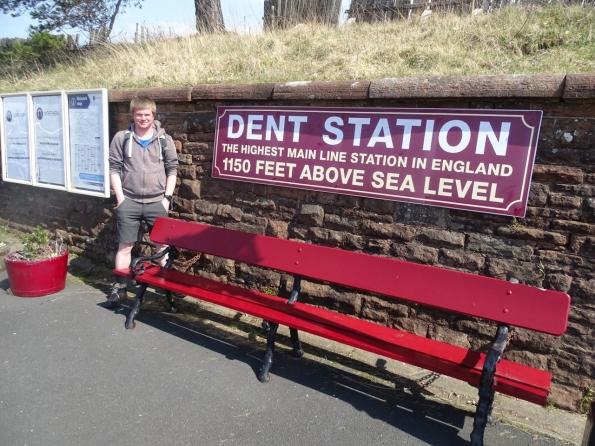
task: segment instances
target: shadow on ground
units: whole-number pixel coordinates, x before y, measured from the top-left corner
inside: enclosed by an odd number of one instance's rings
[[[274,361],[271,371],[271,381],[282,378],[313,390],[341,400],[374,418],[380,420],[429,444],[468,445],[469,441],[459,437],[466,418],[470,413],[431,398],[431,394],[423,388],[436,377],[431,371],[416,381],[391,374],[384,369],[384,360],[379,359],[376,367],[304,342],[303,346],[306,356],[298,360],[290,355],[291,345],[289,337],[278,333]],[[256,380],[264,358],[266,338],[266,332],[253,323],[245,322],[246,316],[238,313],[232,318],[207,309],[199,304],[182,300],[177,301],[179,312],[175,314],[166,313],[165,296],[148,291],[145,295],[145,300],[136,321],[223,355],[230,361],[242,361],[252,368]],[[122,316],[122,327],[134,301],[130,296],[119,309],[111,310]],[[97,288],[106,291],[108,287],[98,283]]]

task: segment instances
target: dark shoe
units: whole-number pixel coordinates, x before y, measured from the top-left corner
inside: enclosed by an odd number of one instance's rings
[[[114,308],[120,305],[121,299],[124,299],[126,296],[126,284],[114,283],[111,290],[110,294],[107,299],[106,304],[106,308]]]

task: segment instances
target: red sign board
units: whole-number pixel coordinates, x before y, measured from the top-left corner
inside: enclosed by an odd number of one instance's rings
[[[525,213],[542,114],[542,111],[500,110],[293,107],[231,107],[218,107],[212,177],[344,194],[522,217]]]

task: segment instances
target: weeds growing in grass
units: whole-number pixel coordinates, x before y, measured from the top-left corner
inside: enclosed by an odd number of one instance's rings
[[[574,73],[595,71],[595,13],[592,8],[552,6],[541,8],[508,7],[494,13],[481,15],[466,15],[435,13],[427,18],[416,17],[406,20],[372,24],[364,23],[339,27],[303,24],[287,30],[247,35],[229,33],[170,38],[165,36],[140,44],[107,44],[49,68],[35,67],[18,75],[0,75],[0,92],[107,87],[112,88],[188,86],[209,83],[252,83],[309,80],[354,80],[396,77],[538,73]]]

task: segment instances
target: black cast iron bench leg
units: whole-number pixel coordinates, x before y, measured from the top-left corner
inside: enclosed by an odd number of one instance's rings
[[[135,328],[135,319],[139,312],[144,298],[144,294],[148,286],[146,283],[142,283],[139,288],[136,297],[135,303],[130,313],[127,318],[125,325],[125,329],[131,329]],[[173,293],[169,290],[165,290],[168,303],[169,303],[169,310],[171,313],[175,313],[178,311],[173,298]]]
[[[175,302],[173,298],[173,292],[170,290],[165,290],[167,299],[169,306],[169,312],[172,313],[177,313],[178,310],[176,306]]]
[[[269,330],[267,337],[267,344],[265,358],[263,366],[258,377],[259,381],[264,383],[269,381],[269,371],[272,364],[274,349],[274,344],[278,326],[278,324],[263,320],[262,327]],[[299,339],[298,330],[294,328],[290,328],[290,334],[291,342],[293,347],[292,356],[296,358],[301,358],[304,353]],[[293,288],[287,303],[292,306],[297,301],[301,288],[301,277],[297,275],[294,278]]]
[[[169,254],[168,258],[164,267],[166,269],[171,268],[173,261],[173,251],[171,247],[168,247],[155,255],[135,258],[131,263],[130,269],[136,284],[136,277],[142,275],[145,271],[145,266],[143,262],[154,260],[157,260],[166,255]],[[135,303],[125,323],[125,329],[135,329],[135,319],[140,311],[140,307],[143,301],[144,294],[148,286],[146,283],[141,283],[138,292],[137,291]],[[177,308],[174,302],[172,292],[169,290],[165,290],[170,312],[175,313],[177,312]]]
[[[125,323],[125,329],[135,329],[135,319],[139,312],[143,300],[144,294],[148,286],[146,283],[142,283],[139,288],[136,294],[136,299],[133,307]]]
[[[299,339],[298,330],[293,328],[290,328],[290,333],[291,341],[293,348],[292,352],[292,356],[296,358],[300,358],[302,357],[304,353]]]
[[[274,349],[274,345],[278,324],[275,324],[268,321],[262,321],[262,327],[268,330],[266,351],[264,365],[260,372],[258,380],[264,383],[269,380],[269,371],[272,364]],[[291,353],[294,358],[301,358],[304,353],[299,337],[298,330],[294,328],[289,328],[291,341],[293,349]]]
[[[292,346],[293,346],[292,355],[297,358],[301,358],[304,354],[298,334],[298,330],[290,327],[290,334]],[[301,289],[301,276],[295,274],[294,279],[293,288],[287,303],[292,306],[297,300],[299,296]]]
[[[484,446],[483,440],[485,428],[488,422],[492,420],[491,415],[495,393],[492,388],[493,381],[496,370],[496,366],[500,359],[508,342],[509,329],[509,325],[499,325],[494,342],[486,357],[480,381],[479,390],[479,399],[476,410],[473,430],[471,434],[471,446]]]
[[[267,341],[266,352],[265,356],[264,363],[258,377],[258,380],[263,383],[268,382],[270,378],[269,375],[269,371],[273,361],[273,357],[275,345],[275,339],[277,331],[279,324],[270,322],[267,323],[270,327],[267,337]]]

